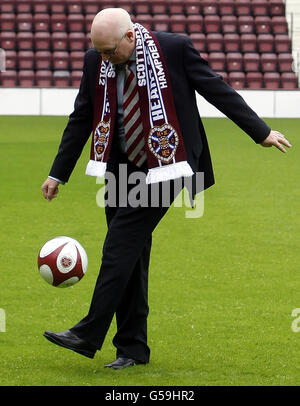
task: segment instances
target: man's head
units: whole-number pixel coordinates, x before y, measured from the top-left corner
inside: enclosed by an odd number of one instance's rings
[[[93,46],[99,51],[103,60],[105,61],[109,59],[113,64],[119,64],[128,61],[135,47],[135,34],[132,21],[128,12],[120,8],[107,8],[109,9],[104,9],[97,14],[94,19],[91,28],[91,38]]]

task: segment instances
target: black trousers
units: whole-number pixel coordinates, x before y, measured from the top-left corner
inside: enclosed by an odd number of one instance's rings
[[[135,359],[145,363],[149,362],[150,349],[147,343],[147,318],[149,310],[148,303],[148,275],[152,236],[152,232],[169,208],[163,207],[160,201],[159,207],[124,207],[124,201],[116,207],[105,206],[108,229],[103,248],[102,262],[99,275],[97,280],[88,314],[77,324],[71,329],[76,335],[85,340],[97,349],[101,349],[104,340],[113,318],[116,313],[117,331],[113,339],[113,343],[117,350],[117,357],[121,356]],[[125,156],[119,153],[114,159],[110,159],[107,170],[115,174],[118,184],[120,177],[118,164],[122,163],[127,172],[128,176],[133,172],[139,170],[147,173],[146,165],[140,169],[132,165]],[[172,191],[170,198],[170,205],[176,197]],[[128,192],[132,189],[128,186]]]

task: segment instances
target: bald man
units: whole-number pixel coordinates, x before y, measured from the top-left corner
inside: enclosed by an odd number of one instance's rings
[[[85,56],[82,79],[74,110],[70,116],[48,178],[42,186],[43,195],[49,201],[57,196],[59,184],[67,182],[93,129],[94,142],[87,173],[94,176],[100,176],[103,170],[113,173],[118,182],[125,182],[119,172],[120,163],[128,175],[135,173],[150,175],[149,182],[158,182],[161,187],[160,176],[166,176],[166,181],[171,183],[177,177],[191,176],[188,168],[192,168],[192,195],[215,184],[206,135],[198,112],[195,95],[195,90],[233,121],[258,144],[269,147],[273,145],[283,152],[290,144],[283,135],[270,129],[232,88],[223,81],[222,77],[211,70],[208,64],[194,48],[190,39],[181,35],[159,32],[150,33],[132,23],[129,15],[124,9],[105,9],[95,16],[91,29],[92,49],[88,50]],[[116,360],[105,366],[118,369],[137,364],[149,363],[150,351],[147,340],[148,292],[148,272],[152,232],[168,209],[160,202],[159,207],[132,207],[126,202],[118,200],[117,206],[107,204],[105,209],[108,229],[103,248],[102,262],[88,314],[78,323],[68,330],[57,333],[47,331],[43,334],[51,342],[91,358],[100,350],[114,315],[116,314],[117,330],[112,343],[116,346]],[[141,130],[137,137],[142,137],[139,163],[134,163],[129,154],[129,132],[124,115],[124,92],[129,74],[139,82],[137,104],[143,119],[139,126]],[[157,119],[157,104],[147,105],[152,89],[153,72],[148,69],[148,85],[142,72],[156,49],[155,62],[159,67],[157,78],[163,70],[163,79],[155,89],[160,96],[159,102],[169,114],[169,123],[155,127],[153,121]],[[166,131],[168,135],[164,140],[165,149],[153,148],[159,136]],[[195,181],[196,172],[204,172],[204,184],[199,187]],[[175,167],[180,170],[178,175],[171,174]],[[149,110],[151,128],[148,134],[149,116]],[[170,196],[169,205],[176,196]],[[147,92],[141,92],[144,85]]]

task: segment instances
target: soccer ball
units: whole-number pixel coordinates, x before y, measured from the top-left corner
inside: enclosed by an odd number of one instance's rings
[[[46,282],[56,287],[68,287],[73,285],[83,278],[87,270],[88,264],[88,260],[86,252],[79,242],[72,238],[64,236],[59,236],[46,242],[41,249],[38,255],[38,267],[40,274]]]

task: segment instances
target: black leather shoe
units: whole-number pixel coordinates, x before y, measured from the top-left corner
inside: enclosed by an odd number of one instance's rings
[[[120,357],[111,363],[105,365],[105,367],[107,367],[115,369],[121,369],[126,367],[131,366],[138,364],[143,364],[143,362],[132,359],[130,358]]]
[[[44,331],[44,337],[50,341],[65,348],[70,349],[80,354],[93,359],[96,351],[97,350],[85,341],[81,339],[69,330],[61,332],[57,333],[49,331]]]

